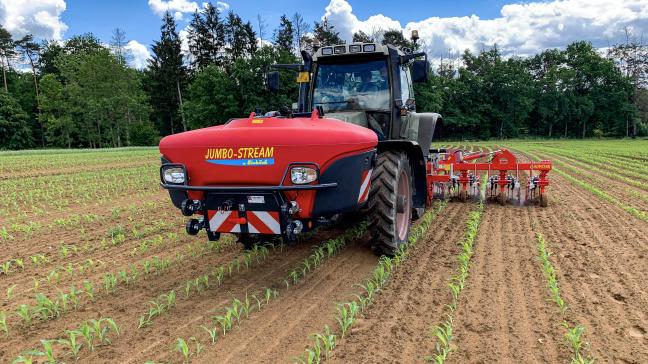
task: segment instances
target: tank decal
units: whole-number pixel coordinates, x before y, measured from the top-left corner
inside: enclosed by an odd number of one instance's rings
[[[274,157],[275,147],[240,147],[238,148],[208,148],[204,156],[205,161],[213,164],[231,166],[261,166],[274,165],[275,162]]]

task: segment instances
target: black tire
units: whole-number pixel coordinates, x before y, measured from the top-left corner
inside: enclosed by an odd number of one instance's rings
[[[372,249],[378,254],[393,256],[401,245],[406,244],[409,236],[412,213],[412,170],[406,153],[398,151],[388,151],[380,154],[372,177],[369,199],[369,228],[372,238]],[[399,196],[399,178],[402,182],[402,176],[406,176],[407,189],[408,193]],[[400,207],[402,211],[399,219],[398,207]],[[402,222],[406,220],[406,227]]]
[[[239,237],[239,241],[243,244],[244,250],[252,250],[256,245],[260,245],[262,241],[261,236],[258,234],[241,234]]]

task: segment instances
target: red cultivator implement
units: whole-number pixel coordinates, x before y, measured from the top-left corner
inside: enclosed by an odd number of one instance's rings
[[[548,161],[518,163],[516,156],[506,149],[502,149],[490,152],[476,152],[472,153],[460,150],[433,149],[430,163],[428,165],[428,196],[444,199],[448,197],[465,201],[469,198],[485,198],[498,201],[502,205],[510,200],[519,204],[539,203],[543,207],[547,207],[548,197],[545,190],[549,183],[547,176],[552,167],[552,163]],[[479,177],[486,172],[485,187],[485,196],[481,196],[483,180]],[[489,159],[484,162],[477,161],[485,158]]]

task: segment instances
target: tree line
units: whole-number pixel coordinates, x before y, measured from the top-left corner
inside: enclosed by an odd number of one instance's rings
[[[125,32],[116,29],[108,46],[91,34],[74,36],[63,42],[50,41],[36,42],[30,34],[17,40],[0,25],[0,61],[2,68],[2,83],[0,89],[0,150],[50,147],[89,148],[154,145],[162,136],[226,122],[230,118],[244,116],[255,110],[277,110],[296,101],[298,91],[294,72],[281,71],[283,90],[270,94],[264,87],[264,74],[272,63],[299,63],[299,50],[345,42],[327,18],[311,25],[299,14],[281,16],[279,26],[270,35],[261,15],[254,22],[245,21],[232,11],[223,13],[210,3],[194,13],[187,29],[188,50],[184,50],[175,19],[168,13],[163,16],[159,39],[151,46],[152,54],[144,70],[130,68]],[[466,50],[460,58],[437,61],[428,83],[416,85],[418,111],[440,111],[445,117],[444,135],[449,138],[469,138],[480,139],[540,136],[569,138],[639,136],[648,134],[647,47],[628,33],[626,42],[614,46],[604,55],[587,42],[574,42],[562,50],[550,49],[531,57],[504,57],[496,46],[475,53]],[[378,42],[404,48],[426,47],[409,41],[400,30],[377,30],[367,34],[359,31],[353,35],[353,42]]]

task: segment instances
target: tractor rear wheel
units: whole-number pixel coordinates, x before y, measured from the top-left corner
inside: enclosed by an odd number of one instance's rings
[[[398,151],[388,151],[380,154],[373,174],[369,199],[369,228],[371,233],[374,252],[378,254],[395,255],[399,247],[407,243],[409,235],[412,216],[412,172],[409,160],[406,153]]]

